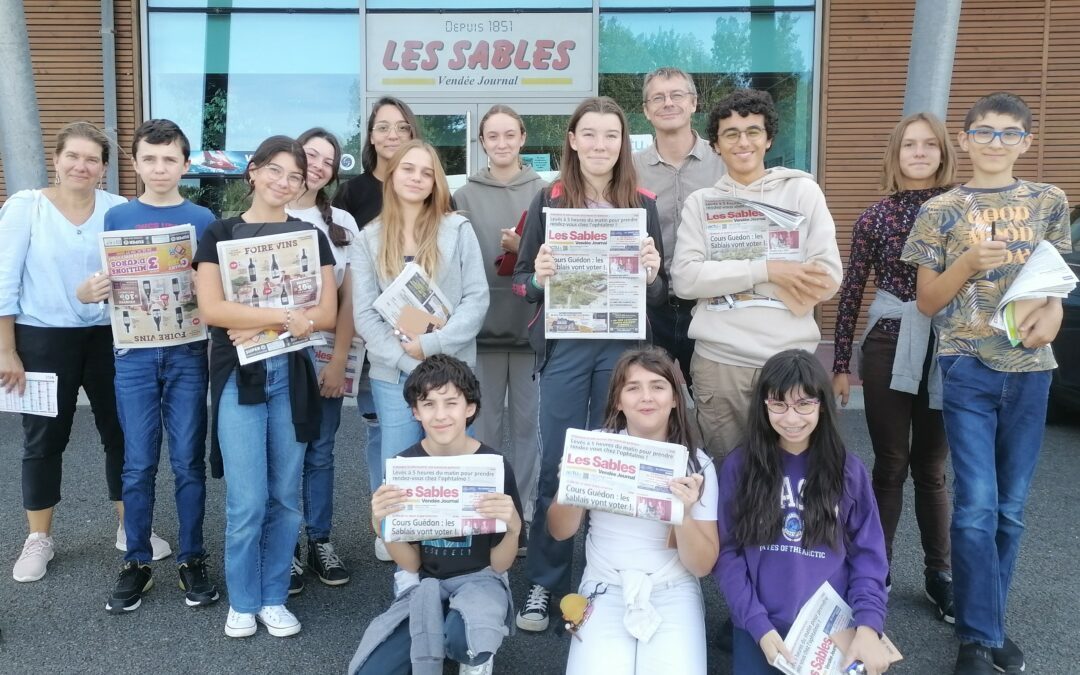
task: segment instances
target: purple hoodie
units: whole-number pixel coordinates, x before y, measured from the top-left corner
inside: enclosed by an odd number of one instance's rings
[[[826,580],[852,608],[855,623],[882,632],[886,613],[887,594],[884,587],[888,566],[878,510],[866,468],[856,456],[847,452],[844,470],[844,489],[838,507],[843,534],[838,551],[826,545],[804,550],[801,546],[803,530],[801,492],[808,464],[808,451],[796,456],[782,451],[784,481],[781,491],[781,507],[784,517],[781,535],[773,545],[742,547],[733,540],[735,498],[746,453],[740,447],[722,463],[719,482],[720,498],[717,521],[722,549],[712,573],[731,610],[734,625],[749,632],[757,642],[773,628],[785,637],[802,606]]]

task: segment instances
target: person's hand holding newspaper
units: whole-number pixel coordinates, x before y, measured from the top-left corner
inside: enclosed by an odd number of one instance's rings
[[[787,647],[776,629],[772,629],[760,639],[759,644],[768,663],[775,664],[778,656],[782,656],[789,663],[795,663],[796,660]]]
[[[372,510],[372,525],[376,532],[382,531],[383,520],[388,516],[402,510],[403,506],[407,499],[405,491],[393,485],[383,484],[373,493],[371,502]]]
[[[538,286],[542,286],[552,277],[556,274],[556,264],[554,255],[551,247],[547,244],[542,244],[534,261],[534,278]]]
[[[867,675],[878,675],[887,671],[891,661],[887,648],[875,630],[866,626],[859,626],[856,630],[855,636],[846,652],[841,670],[845,672],[853,663],[860,662],[864,665]]]
[[[512,499],[509,495],[501,493],[490,493],[480,496],[475,510],[482,518],[494,518],[507,524],[507,534],[517,536],[520,532],[522,524]]]
[[[775,284],[792,295],[797,302],[805,303],[811,300],[815,302],[830,289],[831,281],[827,269],[815,262],[800,262],[780,260],[770,260],[766,262],[768,281]]]
[[[661,263],[659,253],[656,248],[652,237],[645,237],[642,241],[640,249],[640,262],[646,271],[646,283],[651,284],[656,278],[659,272]]]
[[[688,514],[694,503],[700,498],[704,477],[700,472],[686,476],[673,479],[669,482],[669,488],[673,496],[682,501],[686,513]]]

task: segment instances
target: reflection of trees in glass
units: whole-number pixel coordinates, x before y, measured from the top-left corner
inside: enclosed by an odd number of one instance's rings
[[[600,93],[614,97],[628,113],[631,133],[649,133],[652,129],[641,110],[641,89],[646,72],[661,66],[675,66],[692,73],[699,93],[699,113],[695,115],[694,127],[704,134],[708,112],[716,102],[736,88],[747,87],[767,90],[774,97],[780,118],[780,129],[776,140],[766,159],[767,164],[783,163],[794,168],[809,169],[811,71],[802,49],[808,12],[777,12],[773,13],[742,13],[700,14],[703,21],[715,16],[711,44],[705,45],[695,34],[664,27],[662,22],[655,22],[656,28],[636,34],[619,15],[600,16]]]

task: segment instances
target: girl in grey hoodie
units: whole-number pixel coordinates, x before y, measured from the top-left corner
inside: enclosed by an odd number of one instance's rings
[[[512,260],[503,256],[516,256],[521,236],[515,231],[534,196],[547,184],[532,168],[521,161],[520,152],[527,138],[523,119],[511,108],[502,104],[491,107],[479,123],[480,140],[488,159],[488,167],[469,177],[467,184],[454,194],[456,204],[471,221],[479,242],[490,292],[489,311],[477,338],[477,373],[483,400],[490,402],[475,423],[477,438],[488,445],[501,449],[513,468],[524,509],[524,519],[527,524],[532,519],[539,457],[536,445],[538,389],[533,379],[535,356],[528,339],[528,323],[531,317],[530,307],[512,293],[512,274],[500,274],[500,268],[513,270]],[[510,446],[502,448],[501,429],[505,420],[510,436]],[[508,415],[504,417],[503,401],[507,401]]]

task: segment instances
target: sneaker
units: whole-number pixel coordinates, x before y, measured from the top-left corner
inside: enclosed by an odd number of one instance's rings
[[[494,659],[493,655],[483,663],[473,666],[465,664],[460,664],[458,673],[461,675],[493,675],[493,663]]]
[[[887,574],[885,581],[885,589],[887,593],[891,593],[892,587],[891,572]]]
[[[376,559],[385,562],[392,562],[393,559],[386,547],[384,540],[380,537],[377,537],[374,545]]]
[[[254,617],[265,626],[270,635],[277,637],[285,637],[297,634],[301,629],[301,623],[284,605],[264,606]]]
[[[178,569],[180,588],[185,591],[185,604],[190,607],[205,606],[215,603],[219,598],[219,593],[214,584],[210,581],[205,558],[201,557],[194,557],[180,564]]]
[[[241,638],[253,635],[257,630],[255,614],[238,612],[230,606],[225,628],[225,634],[230,637],[235,638]]]
[[[113,614],[120,614],[136,610],[141,604],[142,596],[152,588],[153,582],[150,565],[130,561],[125,563],[119,574],[111,595],[105,606],[106,611]]]
[[[170,544],[152,531],[150,540],[152,551],[152,559],[156,561],[164,559],[172,555],[172,550]],[[119,526],[117,532],[115,546],[120,551],[127,552],[127,542],[126,533],[123,526]]]
[[[959,649],[953,675],[993,675],[997,672],[993,663],[991,649],[982,645],[974,643],[962,643]]]
[[[524,605],[516,617],[516,624],[519,629],[534,632],[540,632],[547,629],[549,622],[548,607],[551,595],[549,590],[537,584],[533,584],[530,589]]]
[[[934,571],[928,571],[925,580],[925,595],[934,605],[940,619],[950,624],[955,624],[954,602],[951,576],[948,572]]]
[[[1008,675],[1014,675],[1025,671],[1026,665],[1023,652],[1020,649],[1011,639],[1006,636],[1002,648],[991,648],[992,660],[995,669]]]
[[[349,582],[350,578],[349,572],[335,551],[333,546],[327,538],[320,540],[309,540],[308,547],[308,566],[324,584],[332,586],[344,585]]]
[[[305,589],[305,583],[303,579],[304,569],[300,559],[300,553],[299,544],[297,544],[292,560],[290,575],[290,581],[288,593],[291,597],[299,594]]]
[[[39,580],[46,574],[48,562],[54,558],[54,543],[52,537],[40,532],[33,532],[26,538],[22,551],[13,569],[13,577],[16,582],[31,582]]]

